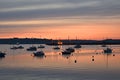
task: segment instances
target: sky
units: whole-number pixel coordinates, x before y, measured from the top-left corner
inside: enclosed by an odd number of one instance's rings
[[[39,38],[58,39],[67,39],[69,35],[70,40],[71,39],[77,39],[75,38],[82,39],[105,39],[109,38],[116,39],[120,39],[120,0],[0,0],[0,38],[11,38],[15,37],[22,38]]]

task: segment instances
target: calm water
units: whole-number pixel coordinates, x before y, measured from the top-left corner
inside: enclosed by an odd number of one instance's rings
[[[113,49],[113,53],[108,55],[103,53],[102,52],[104,48],[99,45],[82,45],[82,48],[74,50],[76,51],[70,55],[65,56],[61,55],[61,51],[62,51],[69,47],[73,47],[75,45],[64,46],[60,46],[61,48],[61,50],[55,50],[51,49],[55,46],[47,46],[46,44],[44,49],[42,49],[45,52],[46,57],[35,57],[31,54],[34,52],[30,52],[26,51],[26,48],[27,48],[33,45],[23,45],[21,45],[25,47],[25,49],[22,50],[10,50],[10,47],[14,46],[12,45],[0,45],[0,51],[5,51],[7,54],[5,58],[0,58],[0,80],[42,80],[120,80],[120,75],[119,77],[120,71],[120,45],[111,45],[109,46]],[[34,45],[35,46],[40,46],[38,45]],[[38,49],[38,50],[42,50],[40,49]],[[76,63],[75,61],[76,59]]]

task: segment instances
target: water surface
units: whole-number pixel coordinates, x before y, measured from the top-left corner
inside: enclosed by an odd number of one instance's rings
[[[10,47],[14,46],[12,45],[0,45],[0,49],[1,51],[5,51],[7,54],[5,58],[0,58],[0,80],[9,80],[7,79],[14,80],[120,80],[120,75],[119,77],[120,71],[120,45],[108,45],[113,49],[113,53],[108,55],[109,54],[104,54],[103,51],[104,47],[101,47],[101,45],[82,45],[82,48],[78,49],[75,49],[75,52],[70,55],[62,55],[61,52],[62,51],[69,47],[74,47],[74,45],[70,45],[60,46],[62,48],[59,50],[54,50],[53,47],[55,46],[47,46],[46,44],[44,49],[39,49],[37,50],[42,50],[44,51],[46,56],[42,57],[34,57],[32,53],[34,52],[32,52],[26,51],[26,48],[27,48],[33,45],[21,45],[25,47],[25,49],[24,49],[20,50],[11,50]],[[38,44],[34,44],[34,46],[39,46]]]

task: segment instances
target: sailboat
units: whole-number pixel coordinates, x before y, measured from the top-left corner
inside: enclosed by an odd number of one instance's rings
[[[112,53],[112,49],[111,48],[107,48],[103,50],[105,54],[106,53]]]

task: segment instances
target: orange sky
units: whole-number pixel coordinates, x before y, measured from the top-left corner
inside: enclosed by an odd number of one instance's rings
[[[120,38],[119,34],[120,35],[119,19],[110,19],[112,20],[106,19],[88,19],[70,19],[60,19],[56,20],[52,19],[54,20],[31,20],[23,21],[6,21],[0,22],[0,25],[6,27],[1,27],[0,29],[1,35],[0,33],[0,38],[11,38],[15,37],[22,38],[38,38],[42,37],[40,38],[58,39],[67,39],[69,35],[70,40],[71,39],[76,39],[76,36],[79,39],[104,39],[109,38],[118,39]]]

